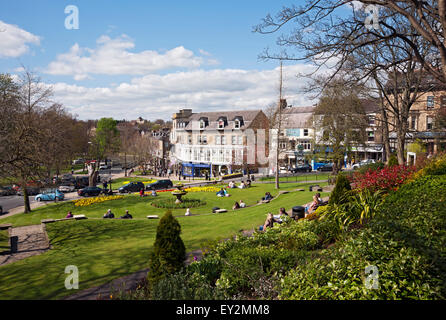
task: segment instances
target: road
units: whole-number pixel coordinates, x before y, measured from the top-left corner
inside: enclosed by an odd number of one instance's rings
[[[14,196],[0,196],[0,204],[3,208],[4,215],[0,216],[5,218],[8,213],[14,212],[18,209],[24,206],[24,200],[22,196],[12,195]],[[121,177],[124,175],[124,171],[120,168],[113,168],[110,170],[101,170],[100,173],[101,181],[110,179],[116,179]],[[76,191],[72,193],[65,194],[65,201],[75,200],[79,198]],[[37,206],[38,204],[36,200],[35,201],[35,196],[30,196],[29,198],[31,206]],[[42,202],[41,205],[45,205],[45,202]],[[101,183],[99,187],[102,187]]]

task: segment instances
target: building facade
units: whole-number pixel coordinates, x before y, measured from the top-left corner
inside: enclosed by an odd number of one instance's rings
[[[177,166],[183,176],[194,177],[212,176],[232,173],[258,170],[267,166],[267,161],[259,161],[258,153],[268,157],[268,119],[261,110],[193,113],[191,109],[184,109],[173,115],[173,127],[171,135],[172,150],[171,163]],[[264,135],[266,139],[259,139],[258,134]]]

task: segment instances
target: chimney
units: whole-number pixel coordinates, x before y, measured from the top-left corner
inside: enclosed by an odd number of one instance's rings
[[[287,101],[286,99],[282,99],[280,100],[281,108],[282,109],[288,108],[287,107]]]

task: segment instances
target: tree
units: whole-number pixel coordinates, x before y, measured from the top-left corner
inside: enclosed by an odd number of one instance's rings
[[[138,129],[129,123],[124,123],[119,126],[119,127],[121,142],[121,150],[124,154],[124,163],[125,177],[127,177],[127,155],[133,151],[134,150],[133,146],[135,138],[135,137],[139,135]]]
[[[336,69],[340,70],[351,54],[364,46],[379,45],[382,41],[395,40],[402,42],[413,49],[416,61],[429,73],[441,82],[446,83],[446,44],[444,40],[446,36],[446,0],[430,0],[426,1],[408,0],[307,0],[303,5],[286,7],[274,17],[267,15],[259,25],[255,27],[254,31],[265,34],[278,32],[290,24],[296,24],[292,31],[279,37],[278,44],[285,47],[293,47],[305,50],[303,54],[297,56],[286,52],[279,55],[271,54],[266,50],[263,56],[269,58],[312,61],[321,66],[333,61],[333,57],[337,60]],[[379,5],[374,9],[379,9],[378,21],[370,20],[370,5]],[[429,44],[428,50],[430,54],[425,55],[414,39],[421,40]],[[408,37],[404,30],[397,28],[402,25],[413,30],[414,37]],[[355,42],[355,39],[362,39],[366,41]],[[370,22],[379,23],[373,26]],[[363,37],[366,33],[370,37]],[[350,7],[350,12],[345,11]]]
[[[358,95],[360,91],[357,87],[347,87],[342,79],[335,79],[327,86],[323,92],[319,102],[315,108],[314,113],[313,125],[315,130],[315,144],[320,154],[324,153],[334,162],[333,173],[336,174],[340,170],[345,154],[350,151],[353,146],[357,147],[365,144],[366,138],[366,134],[365,130],[368,126],[368,121],[360,99]]]
[[[90,144],[90,153],[96,161],[89,164],[88,170],[89,170],[89,186],[95,186],[99,172],[99,168],[101,160],[104,160],[107,156],[115,153],[119,151],[120,144],[119,133],[117,126],[117,121],[111,118],[101,118],[97,124],[96,133]]]
[[[156,238],[153,251],[150,258],[148,278],[149,284],[152,285],[167,275],[177,273],[184,267],[184,262],[186,258],[186,253],[185,246],[180,236],[181,232],[181,227],[177,220],[173,216],[169,210],[161,219],[157,228]]]
[[[51,89],[41,83],[39,78],[31,72],[26,70],[21,75],[18,81],[13,81],[10,75],[2,75],[0,78],[0,86],[2,95],[0,104],[2,117],[1,125],[2,141],[0,149],[2,156],[0,162],[0,175],[9,179],[13,179],[22,187],[24,199],[25,214],[31,211],[27,188],[29,182],[43,176],[46,169],[44,165],[46,155],[42,147],[46,142],[45,138],[48,127],[45,120],[48,109],[55,104],[51,101],[52,93]]]
[[[347,192],[351,190],[351,186],[349,181],[347,177],[343,174],[339,174],[337,177],[335,187],[330,195],[329,201],[329,205],[337,205],[341,204],[345,201],[345,197],[344,197]]]

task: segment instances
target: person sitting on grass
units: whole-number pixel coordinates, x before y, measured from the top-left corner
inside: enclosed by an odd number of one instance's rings
[[[264,201],[269,201],[273,199],[272,194],[271,196],[270,192],[266,192],[264,197],[261,199]]]
[[[151,196],[156,197],[157,197],[157,193],[156,190],[152,190]]]
[[[289,216],[285,209],[286,208],[280,208],[279,213],[280,216]]]
[[[140,197],[144,197],[145,195],[144,189],[141,188],[139,193],[140,195]]]
[[[247,188],[246,187],[246,185],[244,181],[241,181],[241,183],[238,187],[238,188],[243,189]]]
[[[266,231],[267,228],[272,228],[274,225],[274,218],[272,213],[268,213],[267,218],[263,226],[263,231]]]
[[[305,207],[305,217],[311,214],[320,206],[321,202],[319,201],[319,197],[316,195],[313,196],[313,201],[309,206]]]
[[[238,202],[235,202],[235,203],[232,209],[235,210],[240,209],[240,206]]]
[[[133,219],[132,215],[129,214],[129,210],[126,210],[125,213],[125,215],[120,217],[120,219]]]
[[[224,188],[220,188],[222,189],[216,193],[218,197],[225,197],[229,196],[229,195],[225,189]]]
[[[67,219],[72,218],[73,218],[73,215],[71,211],[69,211],[66,217]]]
[[[189,208],[187,208],[185,215],[186,216],[191,216],[191,213]]]
[[[247,180],[246,185],[247,188],[251,187],[251,180]]]
[[[111,210],[112,209],[108,209],[107,213],[102,217],[105,219],[114,219],[115,216],[114,215]]]
[[[240,200],[240,208],[246,208],[246,203],[243,202],[243,200]]]
[[[236,188],[235,182],[233,181],[231,181],[228,185],[228,187],[232,189],[232,188]]]

